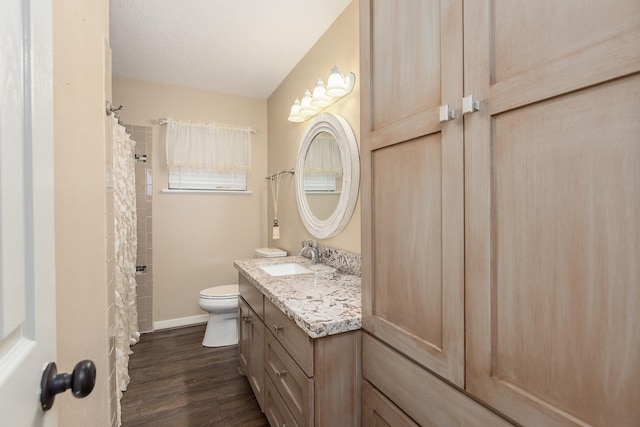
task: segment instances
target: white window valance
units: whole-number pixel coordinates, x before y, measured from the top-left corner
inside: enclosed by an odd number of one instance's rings
[[[251,160],[251,129],[247,126],[237,126],[213,123],[197,123],[167,119],[166,138],[166,155],[169,172],[203,172],[220,174],[239,173],[245,174],[249,171]]]

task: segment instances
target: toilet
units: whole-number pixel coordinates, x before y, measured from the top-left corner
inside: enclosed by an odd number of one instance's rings
[[[228,284],[210,287],[200,291],[198,304],[201,309],[209,313],[209,317],[204,337],[202,343],[203,347],[220,347],[238,344],[237,316],[238,318],[238,301],[239,289],[238,284]],[[258,258],[273,258],[286,256],[287,252],[274,248],[258,248],[254,250]]]
[[[238,302],[238,295],[239,293],[238,284],[230,284],[226,285],[214,286],[200,291],[199,300],[199,305],[201,309],[209,313],[209,317],[202,345],[206,347],[219,347],[237,344],[238,340],[237,332]]]

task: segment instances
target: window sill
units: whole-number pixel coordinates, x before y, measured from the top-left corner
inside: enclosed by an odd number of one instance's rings
[[[305,190],[305,194],[324,195],[340,195],[341,193],[341,191],[330,191],[310,190]]]
[[[251,191],[229,190],[200,190],[178,189],[162,189],[160,193],[173,194],[200,194],[223,195],[243,195],[248,196],[254,193]]]

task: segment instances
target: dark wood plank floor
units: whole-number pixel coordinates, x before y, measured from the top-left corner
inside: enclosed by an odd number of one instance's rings
[[[131,381],[122,399],[122,427],[145,427],[164,426],[178,427],[217,426],[238,426],[257,427],[268,426],[268,421],[260,410],[246,377],[239,374],[238,346],[207,348],[200,346],[206,325],[157,332],[142,335],[139,343],[132,347],[134,353],[130,355],[129,370]]]

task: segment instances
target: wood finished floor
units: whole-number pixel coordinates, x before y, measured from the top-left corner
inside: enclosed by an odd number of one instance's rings
[[[168,426],[172,427],[233,426],[261,427],[269,425],[256,400],[246,377],[239,374],[238,346],[214,348],[202,347],[201,343],[206,325],[142,334],[139,344],[132,347],[129,364],[130,383],[121,401],[122,409],[122,427],[143,427]]]

